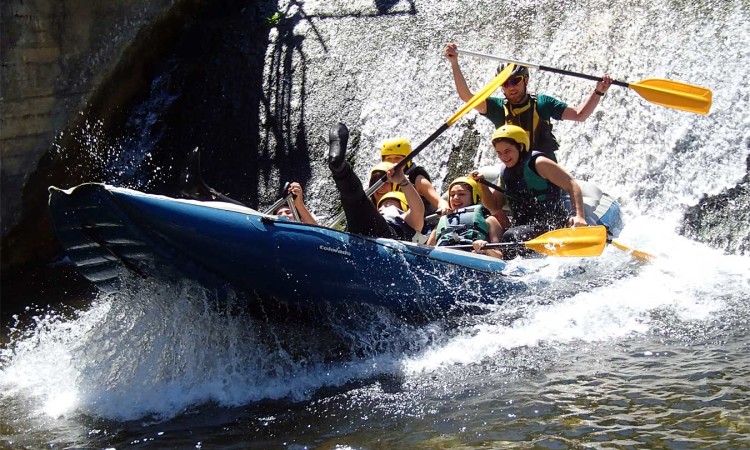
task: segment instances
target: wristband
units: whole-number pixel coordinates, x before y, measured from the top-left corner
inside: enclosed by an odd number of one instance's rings
[[[408,182],[410,181],[406,180],[402,183],[398,183],[398,186],[403,187],[407,186],[410,183]]]
[[[604,96],[605,94],[605,93],[600,91],[596,89],[595,89],[594,93],[598,96]]]

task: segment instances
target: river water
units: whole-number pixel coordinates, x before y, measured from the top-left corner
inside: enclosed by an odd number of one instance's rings
[[[324,131],[333,119],[317,107],[331,97],[314,89],[327,81],[351,97],[352,106],[339,112],[373,154],[358,153],[357,170],[363,174],[375,158],[375,144],[397,129],[414,139],[425,137],[460,106],[440,50],[444,42],[455,41],[469,49],[590,73],[608,72],[629,82],[654,76],[710,87],[715,94],[711,115],[699,116],[650,104],[627,89],[613,88],[587,123],[555,125],[562,146],[560,162],[578,177],[589,179],[622,201],[626,224],[621,241],[657,255],[655,262],[643,266],[612,247],[599,258],[513,261],[509,271],[527,283],[527,292],[512,298],[494,298],[498,304],[483,313],[419,326],[406,324],[379,310],[360,310],[316,324],[269,324],[242,314],[241,298],[231,291],[212,292],[187,279],[170,286],[129,281],[121,292],[106,297],[46,275],[45,297],[30,287],[16,294],[39,306],[18,314],[0,354],[0,447],[15,448],[692,448],[749,448],[750,444],[750,257],[729,255],[678,235],[682,212],[701,197],[733,186],[745,175],[750,125],[742,112],[749,107],[748,2],[655,1],[646,5],[592,0],[587,2],[518,2],[501,8],[496,2],[333,2],[294,3],[300,31],[320,38],[305,44],[311,56],[316,42],[325,42],[326,56],[308,58],[308,120]],[[422,153],[419,161],[433,174],[445,175],[448,155],[471,121],[488,150],[489,125],[472,113]],[[534,88],[574,102],[592,90],[590,83],[533,72]],[[312,211],[322,212],[330,201],[326,172],[314,166],[309,188]],[[466,58],[461,65],[475,89],[491,78],[495,64]],[[46,307],[56,288],[67,306]],[[477,155],[476,165],[493,164],[491,151]],[[330,78],[334,67],[349,78]]]

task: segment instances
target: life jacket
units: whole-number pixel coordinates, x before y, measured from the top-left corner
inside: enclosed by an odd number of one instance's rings
[[[470,244],[476,239],[488,240],[489,236],[489,228],[486,221],[489,211],[481,205],[475,205],[464,208],[462,208],[453,213],[441,217],[436,228],[436,245],[441,246],[463,244]]]
[[[552,131],[552,124],[550,120],[541,120],[536,107],[537,103],[537,99],[535,95],[529,95],[527,101],[521,105],[511,105],[506,98],[503,103],[506,124],[511,124],[519,126],[529,132],[530,144],[529,150],[537,150],[549,154],[555,162],[554,152],[560,147]]]
[[[563,190],[555,184],[550,182],[538,174],[533,167],[538,157],[548,157],[548,155],[539,151],[533,151],[527,155],[512,168],[503,167],[500,172],[500,187],[504,189],[513,214],[513,226],[544,223],[556,227],[564,225],[568,218],[569,213],[563,200]]]
[[[417,232],[410,226],[406,222],[403,217],[404,212],[394,206],[389,206],[381,209],[381,214],[395,235],[397,240],[408,241],[412,241]]]

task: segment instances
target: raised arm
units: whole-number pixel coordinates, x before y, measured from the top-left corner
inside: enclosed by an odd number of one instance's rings
[[[415,187],[407,178],[404,174],[402,169],[394,170],[394,166],[387,170],[388,182],[397,183],[404,194],[409,205],[409,207],[404,216],[404,221],[413,229],[417,231],[423,230],[424,222],[424,205],[420,196]]]
[[[562,115],[562,119],[581,122],[585,121],[593,112],[596,108],[604,95],[608,90],[612,82],[611,78],[605,74],[600,81],[597,82],[595,90],[591,92],[588,98],[576,108],[569,107],[565,109]]]
[[[301,185],[297,182],[291,182],[289,189],[289,193],[294,194],[294,204],[299,216],[301,222],[311,224],[317,224],[317,222],[310,212],[309,212],[304,203],[303,198],[303,191]]]
[[[457,45],[454,43],[449,43],[445,45],[444,56],[449,60],[451,67],[457,93],[464,102],[468,102],[474,95],[469,88],[458,62],[458,58]],[[474,108],[480,113],[484,115],[487,111],[487,106],[486,101],[483,101]]]

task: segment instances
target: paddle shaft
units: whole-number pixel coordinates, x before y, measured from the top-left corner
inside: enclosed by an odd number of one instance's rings
[[[264,214],[270,215],[274,213],[274,211],[280,207],[285,203],[289,205],[293,212],[296,212],[296,207],[295,209],[292,202],[295,198],[295,194],[290,194],[284,197],[283,197],[278,200],[267,209]]]
[[[480,183],[492,188],[500,192],[501,192],[505,193],[505,189],[504,189],[497,185],[483,178],[478,178],[476,181]]]
[[[401,161],[395,165],[394,170],[402,169],[427,146],[464,115],[473,109],[480,103],[484,101],[507,80],[510,75],[512,68],[507,66],[504,70],[497,74],[495,78],[478,92],[468,101],[451,117]],[[385,175],[368,190],[368,196],[377,190],[387,180],[387,176]]]
[[[428,145],[434,141],[439,136],[450,126],[448,123],[444,123],[423,142],[403,159],[394,166],[394,171],[397,170],[402,169]],[[380,188],[383,184],[387,182],[387,175],[384,175],[366,191],[367,196],[371,195]]]
[[[295,205],[294,204],[294,199],[295,195],[291,194],[290,195],[286,197],[286,202],[294,218],[297,222],[301,222],[301,220],[299,214]]]
[[[509,248],[521,248],[525,247],[525,242],[504,242],[502,243],[487,243],[482,249]],[[447,248],[463,250],[469,249],[473,249],[473,244],[461,244],[459,245],[450,245],[445,247]]]
[[[473,109],[480,103],[484,101],[509,78],[512,68],[509,66],[496,75],[495,78],[478,92],[444,123],[394,167],[395,170],[402,169],[427,146],[464,115]],[[387,175],[384,175],[365,192],[368,197],[387,181]]]
[[[602,81],[601,77],[580,73],[562,69],[545,66],[492,55],[484,53],[465,50],[457,50],[458,53],[481,58],[511,63],[535,69],[586,79],[594,81]],[[622,81],[612,80],[612,84],[613,84],[623,87],[630,87],[630,84]]]

